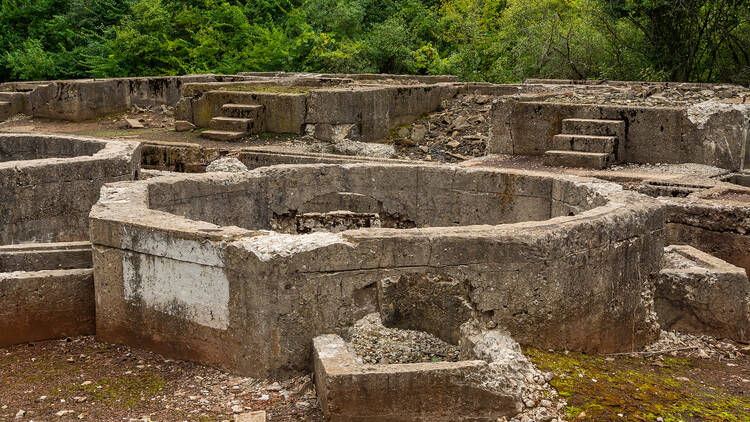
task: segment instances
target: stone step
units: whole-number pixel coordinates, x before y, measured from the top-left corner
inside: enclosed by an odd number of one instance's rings
[[[562,120],[562,134],[574,134],[600,136],[616,136],[623,140],[625,133],[625,122],[622,120],[588,119],[571,118]]]
[[[598,136],[586,135],[560,134],[553,137],[552,146],[554,150],[566,150],[584,152],[606,153],[609,154],[614,152],[617,141],[617,136]]]
[[[4,101],[11,102],[14,100],[23,98],[25,94],[21,92],[0,92],[0,101]]]
[[[596,169],[603,169],[607,167],[611,159],[610,154],[604,153],[586,152],[563,150],[550,150],[545,152],[544,164],[548,166],[585,168]]]
[[[247,135],[245,132],[230,131],[216,130],[207,130],[202,132],[200,136],[204,138],[211,139],[219,141],[233,141],[238,140]]]
[[[246,118],[260,121],[264,110],[264,105],[232,104],[224,104],[222,107],[222,114],[227,117],[240,118]]]
[[[261,132],[257,126],[257,121],[252,119],[246,118],[222,117],[214,117],[210,122],[210,129],[225,131],[242,132],[248,134],[257,133]]]

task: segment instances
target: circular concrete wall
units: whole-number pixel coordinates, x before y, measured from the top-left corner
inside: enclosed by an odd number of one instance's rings
[[[630,351],[648,342],[656,333],[648,275],[658,271],[663,248],[664,209],[657,201],[636,193],[623,191],[618,185],[586,179],[529,172],[441,166],[352,164],[336,165],[276,166],[243,173],[170,176],[106,186],[91,215],[97,302],[97,335],[103,340],[138,345],[178,357],[197,360],[255,376],[276,375],[302,370],[309,366],[312,337],[324,333],[343,333],[357,318],[376,310],[394,325],[430,331],[450,341],[456,327],[469,318],[506,327],[521,344],[550,348],[599,352]],[[310,233],[300,234],[299,225],[281,224],[291,218],[340,218],[348,223],[314,226]]]
[[[110,181],[135,180],[140,162],[140,150],[137,143],[119,142],[68,136],[23,134],[0,134],[0,192],[4,193],[0,206],[0,244],[11,244],[33,242],[75,241],[88,239],[88,212],[98,198],[100,187]]]

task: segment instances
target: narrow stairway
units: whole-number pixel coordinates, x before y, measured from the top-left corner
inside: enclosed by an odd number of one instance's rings
[[[201,133],[201,137],[221,141],[235,141],[249,135],[261,133],[263,128],[263,117],[264,105],[235,104],[224,104],[221,108],[222,115],[212,118],[210,122],[210,129]]]
[[[616,162],[618,157],[618,148],[624,139],[625,127],[625,122],[621,120],[583,119],[572,118],[562,120],[562,133],[553,137],[552,149],[545,152],[545,165],[551,166],[574,167],[597,169],[603,169]]]

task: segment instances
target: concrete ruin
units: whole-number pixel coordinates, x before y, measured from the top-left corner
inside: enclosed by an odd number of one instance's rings
[[[97,293],[98,337],[110,341],[134,343],[255,376],[277,375],[308,367],[312,336],[337,331],[377,308],[377,285],[381,280],[430,275],[462,285],[464,299],[476,314],[506,327],[520,343],[545,347],[598,352],[628,351],[647,343],[656,332],[648,316],[653,312],[648,298],[649,274],[659,270],[663,242],[664,210],[656,201],[606,183],[528,173],[448,167],[361,164],[343,165],[276,166],[239,174],[214,174],[156,178],[133,184],[108,185],[91,214]],[[332,233],[299,234],[300,216],[343,210],[352,212],[350,219],[365,213],[378,215],[381,227]],[[190,280],[190,289],[176,288]],[[428,287],[422,294],[432,301]]]
[[[314,370],[320,404],[331,420],[494,420],[539,410],[522,379],[544,379],[523,356],[522,347],[616,354],[639,350],[657,337],[660,327],[747,342],[750,315],[750,95],[749,89],[730,85],[530,80],[514,86],[459,82],[455,77],[382,75],[301,74],[275,73],[0,83],[0,137],[0,311],[0,345],[94,333],[100,341],[126,344],[252,376],[281,378]],[[411,362],[365,362],[348,341],[353,326],[370,314],[390,328],[422,332],[461,350],[458,360]],[[114,112],[130,126],[104,126]],[[59,134],[59,128],[74,132],[96,126],[88,136]]]
[[[58,337],[94,333],[93,278],[88,228],[88,215],[91,207],[98,199],[100,189],[104,183],[136,179],[139,171],[140,150],[137,144],[76,137],[20,134],[0,134],[0,190],[4,199],[0,205],[0,280],[0,345]]]

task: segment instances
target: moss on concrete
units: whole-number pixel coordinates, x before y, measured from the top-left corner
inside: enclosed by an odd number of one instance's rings
[[[685,376],[689,374],[694,362],[690,359],[674,357],[665,357],[661,360],[651,361],[641,358],[596,356],[577,353],[547,352],[528,348],[524,353],[542,370],[552,372],[555,376],[550,382],[568,402],[567,413],[571,419],[598,421],[614,420],[655,421],[658,416],[666,422],[675,421],[750,421],[750,399],[739,397],[712,386],[702,384]]]

